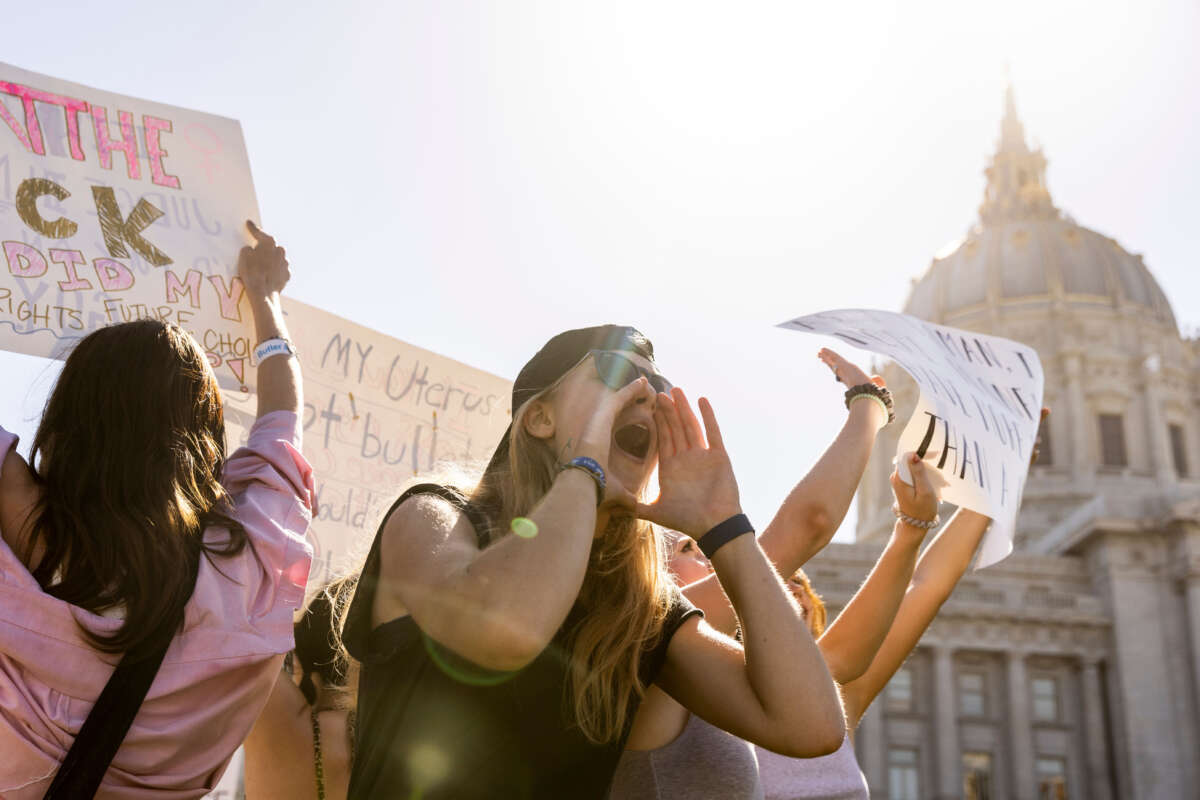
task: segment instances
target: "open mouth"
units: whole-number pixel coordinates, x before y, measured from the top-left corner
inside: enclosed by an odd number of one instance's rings
[[[651,442],[651,436],[649,428],[645,425],[640,423],[632,423],[617,429],[614,435],[614,441],[621,451],[637,460],[644,460],[648,454]]]

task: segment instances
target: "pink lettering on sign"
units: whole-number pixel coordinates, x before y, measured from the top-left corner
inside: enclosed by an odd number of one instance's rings
[[[3,244],[8,267],[11,274],[17,277],[28,278],[36,278],[46,274],[48,267],[46,260],[38,250],[32,246],[19,241],[5,241]]]
[[[109,258],[95,258],[92,263],[103,291],[108,292],[122,291],[131,288],[134,284],[134,274],[130,269],[120,262]]]
[[[17,84],[0,81],[0,92],[9,94],[22,100],[25,116],[25,125],[27,136],[22,140],[35,154],[45,155],[44,141],[34,101],[57,105],[64,109],[69,145],[72,158],[76,160],[85,160],[80,141],[78,119],[78,112],[88,112],[90,105],[85,101],[45,92]],[[9,122],[12,128],[14,119]]]
[[[153,183],[175,189],[179,189],[181,184],[178,177],[167,174],[161,161],[168,153],[159,140],[161,131],[172,132],[173,126],[170,121],[143,114],[143,124],[145,133],[146,149],[150,165],[151,178]]]
[[[58,285],[61,291],[75,291],[91,289],[92,285],[90,281],[79,277],[77,267],[87,263],[81,251],[52,248],[48,252],[50,260],[63,266],[68,277],[68,281],[59,281]]]
[[[93,105],[91,110],[100,166],[105,169],[112,169],[112,151],[122,151],[125,156],[127,172],[130,179],[140,179],[140,164],[137,158],[138,154],[137,141],[134,129],[133,115],[126,111],[118,111],[118,115],[122,138],[119,143],[110,139],[106,108]]]
[[[40,155],[44,154],[44,150],[39,149],[35,150],[26,132],[25,128],[10,112],[4,103],[0,102],[0,117],[8,126],[16,136],[19,142],[27,149]],[[39,139],[38,148],[41,148],[41,143]]]
[[[231,358],[226,360],[226,363],[237,378],[240,383],[244,383],[244,358]]]
[[[189,295],[190,305],[194,308],[200,308],[200,289],[202,272],[191,268],[182,281],[173,270],[165,270],[165,295],[167,303],[179,303],[182,295]]]
[[[223,275],[210,275],[209,280],[215,289],[220,303],[220,313],[223,318],[236,321],[241,321],[241,315],[238,307],[244,292],[244,285],[240,278],[234,276],[227,288]]]

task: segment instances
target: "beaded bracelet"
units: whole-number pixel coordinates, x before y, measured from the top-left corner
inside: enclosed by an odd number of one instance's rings
[[[876,403],[881,409],[889,422],[894,418],[894,413],[883,400],[873,394],[864,392],[853,397],[848,401],[847,406],[860,399],[868,399]]]
[[[929,530],[935,527],[941,523],[940,514],[935,513],[935,517],[931,520],[921,520],[910,516],[903,513],[899,507],[898,503],[892,505],[892,510],[897,519],[909,526],[925,530]]]
[[[883,404],[887,413],[887,422],[891,424],[895,419],[894,404],[890,390],[869,382],[850,387],[845,393],[845,403],[848,410],[852,400],[860,396],[870,396],[875,398]]]

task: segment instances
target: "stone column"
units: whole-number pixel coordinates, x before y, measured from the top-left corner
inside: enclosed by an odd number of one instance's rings
[[[1153,370],[1144,362],[1142,368],[1143,396],[1146,407],[1147,445],[1151,457],[1150,464],[1157,480],[1164,483],[1173,484],[1177,482],[1177,478],[1170,449],[1168,432],[1163,414],[1163,404],[1160,386],[1160,376],[1157,370]],[[1137,446],[1136,440],[1131,438],[1127,446],[1132,448]]]
[[[1110,777],[1108,746],[1108,726],[1104,712],[1104,700],[1097,659],[1087,656],[1083,661],[1081,669],[1081,691],[1083,706],[1084,733],[1086,737],[1086,770],[1088,785],[1088,797],[1094,800],[1111,800],[1112,792]]]
[[[1078,480],[1089,474],[1089,448],[1091,439],[1089,423],[1094,422],[1093,415],[1089,413],[1084,397],[1081,378],[1082,370],[1082,358],[1077,352],[1063,355],[1063,370],[1065,378],[1067,407],[1069,414],[1070,448],[1072,477]]]
[[[855,743],[860,766],[866,778],[872,796],[884,796],[887,790],[886,783],[886,736],[882,705],[886,700],[883,692],[863,716],[859,725]]]
[[[1189,521],[1182,526],[1179,552],[1176,557],[1186,596],[1186,614],[1190,631],[1191,659],[1194,692],[1200,699],[1200,523]]]
[[[953,664],[953,649],[947,645],[938,645],[933,648],[934,658],[933,680],[935,689],[934,716],[936,751],[936,797],[940,800],[952,800],[961,797],[963,789],[961,773],[956,706],[956,685]]]
[[[1006,670],[1009,748],[1011,755],[1010,779],[1014,798],[1018,800],[1034,800],[1036,793],[1034,770],[1033,736],[1030,718],[1031,697],[1025,662],[1026,654],[1018,651],[1006,651]]]

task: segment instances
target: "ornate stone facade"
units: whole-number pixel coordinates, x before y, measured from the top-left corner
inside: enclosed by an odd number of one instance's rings
[[[1045,183],[1045,157],[1027,146],[1010,88],[997,151],[986,170],[987,185],[977,227],[915,282],[905,312],[940,323],[1018,339],[1038,349],[1046,373],[1046,402],[1052,409],[1042,460],[1032,469],[1019,518],[1016,553],[996,566],[966,575],[908,663],[875,703],[859,730],[858,751],[874,797],[1091,798],[1098,800],[1200,797],[1200,414],[1200,342],[1182,337],[1166,297],[1142,261],[1106,236],[1081,227],[1054,206]],[[889,475],[900,426],[883,432],[859,491],[858,544],[831,546],[809,566],[810,576],[835,613],[845,603],[875,560],[891,528]],[[885,371],[902,417],[915,401],[915,385],[893,366]]]

